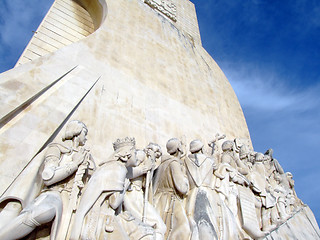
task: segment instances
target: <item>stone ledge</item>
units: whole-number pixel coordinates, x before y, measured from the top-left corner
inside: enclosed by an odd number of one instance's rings
[[[272,231],[265,237],[262,239],[269,240],[283,240],[287,239],[303,240],[320,239],[320,234],[319,227],[312,212],[308,206],[305,205],[297,212],[285,222]]]

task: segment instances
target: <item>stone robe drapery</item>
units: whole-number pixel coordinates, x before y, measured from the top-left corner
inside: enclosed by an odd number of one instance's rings
[[[204,154],[192,154],[185,158],[186,171],[188,178],[190,186],[190,190],[186,199],[186,209],[189,221],[192,227],[192,240],[197,239],[218,239],[219,227],[217,222],[217,218],[220,214],[216,211],[219,211],[217,198],[213,196],[214,193],[211,187],[213,172],[217,167],[215,162],[213,158],[206,157]]]
[[[171,156],[167,156],[162,158],[163,159],[161,164],[158,169],[156,174],[154,183],[155,191],[154,203],[161,216],[167,227],[167,231],[165,237],[167,239],[177,240],[179,239],[184,240],[191,235],[191,231],[189,225],[188,219],[185,211],[183,199],[183,195],[188,192],[188,182],[187,178],[184,173],[183,166],[180,160],[175,157]]]

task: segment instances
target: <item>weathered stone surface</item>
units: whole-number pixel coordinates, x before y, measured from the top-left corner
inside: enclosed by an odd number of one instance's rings
[[[85,39],[63,48],[55,52],[13,69],[1,75],[1,83],[7,82],[2,85],[1,92],[2,100],[1,112],[5,115],[18,107],[65,73],[76,66],[81,65],[101,78],[74,113],[72,118],[81,119],[94,129],[89,136],[93,143],[104,142],[107,146],[116,137],[129,135],[136,136],[137,141],[141,144],[145,144],[149,141],[164,142],[171,136],[180,136],[184,135],[190,138],[196,137],[208,139],[216,132],[225,132],[229,138],[238,137],[249,139],[249,134],[240,105],[230,85],[221,70],[203,48],[199,40],[198,29],[194,7],[191,2],[183,0],[176,2],[177,8],[177,22],[174,26],[172,21],[160,15],[142,1],[120,1],[97,2],[101,6],[100,10],[88,8],[89,13],[98,12],[102,22],[98,30]],[[102,145],[92,144],[98,160],[111,153]],[[10,94],[13,85],[16,78],[21,89],[21,97],[11,99],[15,94]],[[184,11],[182,16],[187,16],[190,21],[185,21],[181,15],[179,21],[179,11]],[[7,147],[15,149],[17,145],[11,144]],[[86,6],[86,1],[82,1],[82,6]],[[82,76],[84,82],[87,76]],[[33,155],[37,152],[32,150]]]
[[[288,240],[295,239],[320,239],[320,234],[319,227],[315,219],[313,214],[308,206],[304,206],[302,209],[290,218],[284,223],[267,235],[264,239],[273,240],[284,239]]]

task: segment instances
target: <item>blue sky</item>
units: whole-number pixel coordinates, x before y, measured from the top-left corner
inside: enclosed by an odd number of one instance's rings
[[[33,35],[32,31],[36,31],[41,21],[49,9],[53,2],[53,0],[0,0],[0,73],[7,70],[12,68],[15,64],[26,46]]]
[[[319,222],[320,218],[320,162],[319,155],[320,135],[320,6],[319,0],[205,0],[191,0],[196,6],[203,46],[220,66],[231,83],[238,97],[243,109],[251,135],[255,150],[263,152],[270,147],[274,149],[274,155],[286,171],[292,172],[296,183],[296,190],[299,197],[310,206]],[[0,73],[12,68],[45,14],[54,0],[0,0]]]
[[[234,89],[242,106],[248,125],[255,150],[263,152],[270,147],[274,149],[274,157],[278,159],[284,170],[292,172],[294,177],[297,194],[304,202],[310,206],[319,222],[320,218],[320,160],[319,156],[320,134],[320,0],[243,0],[214,0],[208,1],[192,0],[196,6],[203,46],[221,67]]]

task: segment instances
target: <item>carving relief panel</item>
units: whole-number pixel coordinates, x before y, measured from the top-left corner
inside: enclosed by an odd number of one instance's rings
[[[81,121],[73,120],[68,123],[61,142],[50,143],[45,150],[37,155],[33,161],[41,160],[42,164],[40,168],[31,164],[12,184],[6,193],[0,199],[0,239],[23,239],[31,233],[34,239],[41,239],[45,236],[51,239],[60,239],[77,240],[82,239],[139,240],[190,239],[197,240],[210,238],[211,239],[260,239],[265,237],[303,209],[304,205],[295,193],[293,180],[290,172],[285,173],[277,160],[273,158],[273,149],[268,149],[265,154],[248,150],[244,144],[237,147],[238,140],[223,140],[227,135],[216,134],[214,139],[208,144],[212,151],[207,155],[204,142],[198,139],[191,141],[188,150],[185,142],[173,137],[166,144],[166,153],[157,143],[150,143],[142,150],[137,149],[135,138],[117,139],[113,144],[114,152],[97,166],[94,159],[86,145],[88,127]],[[50,231],[48,223],[53,222]]]
[[[175,4],[174,4],[172,0],[145,0],[144,2],[154,9],[158,10],[160,12],[175,22],[177,21],[176,16],[177,8]]]

